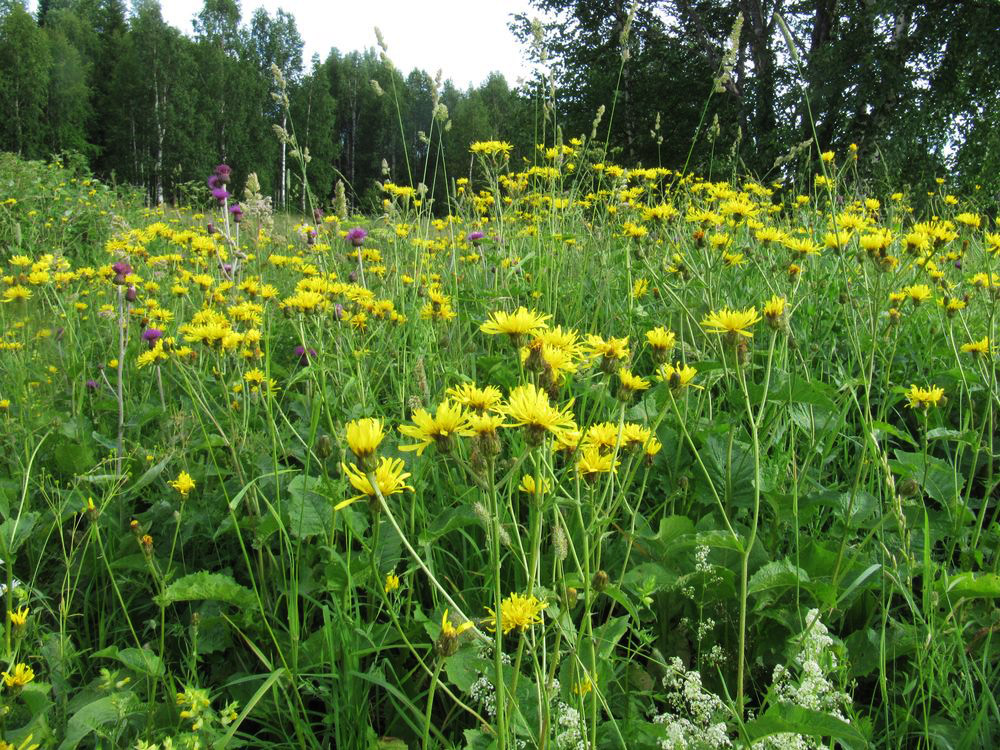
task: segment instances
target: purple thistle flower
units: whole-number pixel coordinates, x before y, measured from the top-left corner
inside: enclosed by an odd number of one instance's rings
[[[207,185],[210,190],[218,189],[224,187],[218,176],[214,174],[207,178]]]
[[[467,241],[473,244],[478,244],[485,236],[484,232],[480,231],[472,231],[467,236]]]
[[[115,275],[113,282],[116,284],[120,285],[124,284],[127,276],[133,273],[133,269],[130,264],[124,261],[119,261],[112,264],[111,268]]]
[[[243,217],[243,211],[238,203],[234,203],[229,206],[229,212],[233,215],[233,219],[236,223],[240,223]]]
[[[163,332],[161,329],[153,328],[148,328],[141,333],[141,338],[148,343],[151,349],[155,344],[155,342],[163,336]]]
[[[129,285],[126,291],[125,295],[125,299],[129,302],[135,302],[137,298],[137,291],[134,285]]]
[[[220,164],[215,168],[214,173],[222,184],[228,183],[230,179],[232,170],[227,164]]]
[[[334,307],[334,314],[335,318],[339,321],[343,319],[344,315],[344,309],[342,304],[336,303]]]
[[[311,348],[307,349],[300,345],[295,348],[294,353],[298,357],[298,361],[301,366],[305,366],[309,364],[310,360],[315,357],[317,353],[314,349]]]
[[[222,188],[216,188],[211,191],[212,196],[219,201],[220,204],[227,199],[230,195],[226,189]]]
[[[96,391],[98,387],[98,382],[94,379],[88,379],[85,384],[86,388],[91,391]]]
[[[364,228],[356,227],[349,230],[346,235],[345,240],[350,243],[355,247],[361,247],[365,238],[366,238],[368,233]]]

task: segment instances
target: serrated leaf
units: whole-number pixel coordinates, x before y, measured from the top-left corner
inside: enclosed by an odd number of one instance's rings
[[[797,584],[808,583],[809,577],[805,570],[797,567],[788,560],[788,558],[780,561],[773,561],[764,565],[753,574],[748,583],[747,594],[755,594],[769,589],[793,587]]]
[[[116,657],[124,666],[140,674],[144,674],[153,677],[160,677],[164,672],[164,665],[160,657],[150,650],[131,647],[120,651]]]
[[[466,526],[482,523],[471,505],[460,505],[442,513],[430,526],[419,535],[419,542],[421,546],[433,545],[437,540],[453,531]]]
[[[184,577],[170,584],[162,594],[155,597],[156,604],[163,606],[182,601],[194,601],[209,600],[225,602],[241,608],[253,607],[257,601],[253,592],[237,583],[231,576],[201,571]]]
[[[1000,575],[993,573],[984,573],[977,576],[971,572],[963,572],[948,578],[947,589],[949,596],[954,600],[961,598],[995,598],[1000,597]]]
[[[285,509],[287,516],[289,533],[296,538],[305,538],[318,535],[326,536],[332,519],[332,503],[324,496],[325,484],[322,479],[299,474],[288,483]]]

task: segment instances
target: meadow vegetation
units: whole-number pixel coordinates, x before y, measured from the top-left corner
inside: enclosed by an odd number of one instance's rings
[[[140,194],[96,180],[78,160],[31,161],[0,154],[0,548],[4,618],[0,748],[72,747],[197,748],[649,748],[992,747],[1000,737],[1000,608],[996,342],[1000,232],[980,191],[954,192],[945,173],[928,192],[862,178],[857,148],[820,152],[813,141],[784,156],[780,180],[616,164],[597,135],[565,139],[558,128],[527,154],[498,139],[472,142],[470,178],[431,170],[420,183],[381,181],[379,211],[352,216],[344,193],[320,202],[308,190],[310,159],[289,116],[278,132],[307,205],[305,216],[275,213],[256,176],[219,164],[190,205],[145,207]],[[290,114],[283,76],[276,70],[277,102]]]

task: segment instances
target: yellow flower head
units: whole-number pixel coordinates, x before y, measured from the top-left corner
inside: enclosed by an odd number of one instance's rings
[[[623,399],[627,399],[636,393],[648,389],[651,385],[649,381],[632,373],[629,369],[622,367],[618,373],[620,381],[620,395]]]
[[[346,429],[347,442],[351,450],[358,459],[363,462],[372,457],[385,437],[383,420],[372,418],[362,418],[348,423]]]
[[[786,305],[786,300],[774,294],[771,299],[765,304],[763,310],[764,316],[770,326],[777,328],[781,323],[784,316]]]
[[[547,393],[533,384],[519,385],[511,391],[507,401],[501,408],[501,412],[514,420],[510,427],[525,426],[539,441],[543,433],[547,431],[555,434],[561,431],[575,428],[574,418],[568,406],[561,410],[551,404]]]
[[[516,593],[513,593],[501,602],[500,614],[501,628],[505,635],[515,629],[519,629],[523,632],[533,625],[542,623],[541,612],[546,608],[547,604],[533,596],[526,597]],[[489,615],[486,619],[488,628],[495,631],[497,620],[495,610],[487,608]]]
[[[543,495],[551,491],[552,485],[550,481],[543,476],[537,484],[534,476],[530,474],[522,475],[518,490],[532,496]]]
[[[583,449],[576,465],[577,473],[586,480],[594,481],[599,475],[613,472],[620,462],[614,459],[614,453],[602,453],[597,445],[587,445]]]
[[[498,311],[491,313],[489,319],[480,326],[480,331],[491,335],[500,334],[506,334],[515,340],[525,335],[534,335],[547,327],[547,321],[552,315],[543,314],[533,310],[529,311],[525,307],[521,306],[513,313]]]
[[[413,425],[403,425],[398,428],[401,434],[420,441],[412,445],[400,446],[401,451],[415,451],[421,456],[426,447],[436,442],[440,449],[447,450],[452,435],[470,436],[474,433],[470,430],[468,417],[460,405],[445,400],[439,404],[433,417],[426,409],[418,409],[413,415]]]
[[[391,572],[386,575],[384,590],[386,594],[390,593],[399,589],[400,585],[400,578],[394,573]]]
[[[384,498],[407,490],[414,492],[414,488],[406,484],[405,480],[412,475],[404,471],[405,465],[402,459],[382,457],[374,472],[375,479],[378,490]],[[333,509],[338,511],[364,497],[375,498],[376,492],[366,475],[354,464],[348,466],[342,463],[341,468],[351,485],[361,493],[339,503]]]
[[[186,498],[190,491],[196,487],[195,482],[191,476],[185,471],[181,471],[177,478],[169,482],[169,485],[179,492],[182,498]]]
[[[463,622],[456,627],[451,622],[448,617],[448,610],[446,609],[442,617],[441,629],[442,635],[452,638],[456,638],[473,627],[473,621],[468,621]]]
[[[653,355],[661,361],[665,358],[667,354],[676,344],[676,334],[672,331],[663,327],[658,327],[646,332],[646,339],[653,351]]]
[[[34,680],[35,675],[32,669],[27,665],[23,663],[18,663],[14,668],[12,672],[3,671],[2,676],[4,685],[8,688],[17,690],[22,688]]]
[[[987,336],[978,341],[973,341],[962,345],[961,351],[972,355],[975,357],[986,357],[992,354],[993,348]]]
[[[696,375],[698,371],[692,366],[679,362],[674,365],[669,364],[665,364],[660,367],[657,372],[658,379],[662,381],[667,382],[672,389],[677,390],[689,386]]]
[[[743,311],[733,310],[725,307],[720,310],[712,312],[703,319],[702,324],[708,332],[722,334],[752,338],[753,334],[748,329],[761,320],[754,306]]]
[[[921,408],[925,409],[932,405],[937,406],[944,395],[944,389],[932,385],[928,388],[921,388],[912,384],[910,388],[906,393],[909,403],[909,408]]]
[[[502,401],[502,392],[494,386],[488,386],[479,389],[474,383],[463,383],[447,390],[446,395],[452,400],[468,409],[478,412],[495,411]]]
[[[11,624],[16,628],[23,628],[25,625],[30,611],[27,606],[22,606],[16,611],[8,611],[8,618]]]
[[[912,301],[914,305],[918,305],[931,297],[931,290],[926,284],[918,284],[916,285],[911,285],[904,288],[903,291],[906,295]]]

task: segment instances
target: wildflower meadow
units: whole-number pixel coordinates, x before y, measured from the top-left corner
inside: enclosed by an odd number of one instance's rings
[[[987,191],[960,190],[945,172],[923,191],[861,174],[857,147],[798,146],[767,180],[745,172],[619,163],[598,130],[574,138],[553,127],[525,152],[504,139],[465,143],[468,168],[425,172],[424,180],[380,179],[373,205],[351,205],[342,188],[326,200],[309,191],[311,159],[286,96],[274,138],[286,147],[305,210],[277,210],[256,175],[220,162],[183,201],[150,205],[138,190],[93,176],[79,160],[0,155],[0,581],[3,616],[0,748],[260,748],[654,750],[689,748],[989,748],[1000,742],[1000,487],[997,354],[1000,233]],[[281,104],[286,81],[275,71],[276,100]],[[426,128],[444,128],[436,107]]]

